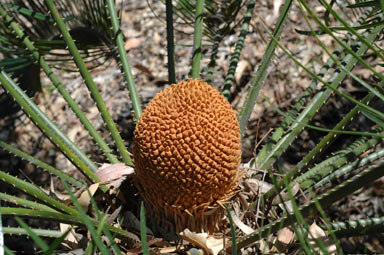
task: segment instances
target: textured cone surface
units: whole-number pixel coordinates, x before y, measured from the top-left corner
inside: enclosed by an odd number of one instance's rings
[[[238,170],[241,154],[241,142],[238,123],[236,116],[230,105],[218,91],[202,81],[190,79],[170,86],[155,96],[142,114],[136,127],[134,141],[134,149],[135,171],[140,188],[146,200],[159,210],[163,210],[170,218],[174,218],[175,211],[181,213],[185,211],[201,214],[209,207],[216,206],[218,201],[226,200],[237,186],[238,178]]]

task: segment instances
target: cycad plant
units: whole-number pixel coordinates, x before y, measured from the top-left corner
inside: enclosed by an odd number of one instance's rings
[[[89,68],[94,68],[103,64],[105,60],[116,55],[112,40],[111,21],[107,17],[107,13],[102,1],[84,1],[68,3],[64,1],[57,2],[57,7],[60,11],[72,37],[76,41],[82,58]],[[4,10],[8,10],[7,14],[18,24],[23,33],[33,44],[33,50],[38,52],[52,68],[61,69],[72,71],[73,67],[72,57],[55,25],[54,20],[47,14],[49,10],[42,1],[6,1],[2,7]],[[1,28],[1,42],[2,46],[0,50],[3,57],[0,63],[0,66],[19,83],[21,88],[27,92],[30,96],[41,90],[40,77],[40,67],[30,51],[20,38],[20,34],[16,33],[12,27],[8,25],[3,17],[4,21]],[[0,103],[4,106],[0,112],[2,117],[10,113],[9,109],[12,100],[4,94],[0,95]],[[18,110],[15,103],[14,111]]]
[[[384,174],[384,166],[381,159],[384,116],[380,108],[383,98],[383,76],[379,71],[384,59],[380,45],[383,27],[383,1],[369,1],[352,4],[348,1],[319,1],[310,5],[305,1],[300,0],[296,2],[285,1],[280,10],[280,14],[272,32],[265,26],[269,39],[264,55],[248,86],[240,88],[246,96],[238,115],[239,131],[244,145],[256,134],[246,130],[258,97],[263,98],[281,117],[281,123],[265,136],[253,159],[242,164],[240,188],[229,203],[225,203],[228,221],[224,227],[220,245],[213,249],[207,235],[184,232],[180,236],[195,246],[178,247],[181,251],[200,254],[200,248],[212,254],[221,252],[281,253],[344,253],[339,241],[351,236],[363,237],[383,232],[383,217],[379,214],[369,217],[336,222],[329,210],[332,205],[379,180]],[[0,4],[0,49],[2,54],[0,84],[10,101],[3,101],[1,107],[13,107],[13,100],[84,177],[79,180],[7,143],[0,141],[1,148],[56,176],[67,192],[67,200],[53,195],[33,183],[11,175],[4,168],[0,173],[0,180],[27,195],[0,194],[2,202],[1,217],[13,217],[21,227],[2,226],[1,235],[20,234],[29,236],[44,254],[57,253],[63,244],[71,246],[80,235],[76,245],[86,253],[119,254],[125,251],[148,254],[151,249],[156,253],[164,243],[150,236],[151,225],[146,226],[144,202],[140,207],[140,215],[129,207],[124,201],[139,201],[137,190],[130,187],[122,194],[109,185],[113,172],[128,176],[128,182],[134,178],[134,162],[89,71],[100,63],[93,63],[94,59],[114,57],[120,65],[128,91],[135,121],[139,120],[142,109],[126,51],[114,0],[84,1],[30,1],[11,1]],[[204,80],[221,89],[222,95],[231,101],[235,73],[254,13],[255,1],[177,1],[165,0],[166,12],[169,84],[177,82],[176,75],[175,47],[185,47],[174,42],[174,20],[186,22],[194,27],[190,74],[183,74]],[[69,131],[59,129],[29,97],[40,87],[39,76],[40,69],[47,76],[104,155],[104,161],[95,162],[66,135]],[[292,64],[305,71],[312,80],[286,113],[260,92],[264,83],[268,81],[268,69],[272,64],[276,48],[292,60]],[[297,38],[303,40],[308,38],[321,47],[326,60],[320,70],[316,70],[310,65],[304,65],[279,38],[288,22],[291,8],[297,8],[306,22],[306,29],[297,29]],[[53,70],[58,67],[80,73],[114,143],[109,145],[86,117]],[[224,84],[214,84],[215,70],[218,49],[227,35],[238,32],[238,38],[227,71]],[[331,129],[324,123],[313,121],[322,111],[329,101],[335,99],[353,106]],[[304,153],[298,162],[286,169],[282,166],[290,149],[299,141],[302,133],[317,130],[317,143]],[[121,217],[125,213],[137,214],[140,219],[141,238],[125,225],[127,218]],[[31,228],[22,218],[33,218],[54,222],[51,229]],[[352,82],[363,91],[364,97],[356,98],[340,87],[346,82]],[[355,67],[369,74],[370,78],[366,80],[354,72]],[[22,79],[26,72],[34,72],[34,80]],[[332,40],[334,47],[324,46],[323,37]],[[98,166],[107,162],[112,165],[106,170]],[[321,8],[322,15],[315,14],[313,6]],[[164,230],[155,236],[169,238]],[[203,57],[209,59],[206,66],[201,65]],[[5,253],[13,254],[4,244]]]

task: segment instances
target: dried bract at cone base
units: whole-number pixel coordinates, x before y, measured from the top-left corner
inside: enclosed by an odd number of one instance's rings
[[[136,127],[133,147],[135,164],[135,172],[139,188],[144,197],[152,206],[160,218],[173,224],[176,232],[188,228],[195,231],[215,229],[215,225],[222,217],[220,203],[228,200],[237,186],[239,178],[238,170],[241,156],[241,142],[238,123],[232,107],[220,93],[203,81],[190,79],[170,86],[155,96],[144,111]],[[207,214],[210,208],[216,208],[215,213]]]
[[[183,210],[174,206],[170,206],[166,205],[162,207],[157,207],[149,200],[144,195],[145,201],[145,207],[147,211],[147,217],[152,230],[168,239],[175,239],[176,235],[177,234],[183,231],[187,228],[193,232],[199,233],[203,232],[207,232],[210,234],[217,232],[221,232],[226,229],[228,222],[225,207],[226,204],[231,203],[231,200],[240,189],[237,184],[241,181],[242,174],[238,175],[237,183],[234,190],[225,197],[213,204],[201,204],[189,210]]]
[[[151,228],[155,233],[160,234],[167,239],[173,240],[177,239],[177,234],[181,232],[187,228],[194,232],[200,233],[203,232],[207,232],[211,234],[215,232],[222,232],[227,222],[226,220],[225,209],[221,207],[209,208],[205,211],[195,212],[197,211],[188,212],[182,211],[172,207],[164,208],[160,208],[154,207],[148,200],[145,204],[148,214],[147,213],[148,222]]]

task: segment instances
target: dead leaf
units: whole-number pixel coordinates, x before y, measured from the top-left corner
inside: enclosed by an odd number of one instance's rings
[[[243,76],[244,72],[250,69],[250,65],[248,61],[244,60],[240,60],[238,63],[238,65],[235,72],[235,80],[236,84],[240,85],[241,77]]]
[[[107,224],[112,225],[116,218],[119,216],[122,209],[122,206],[119,206],[115,211],[114,209],[113,213],[111,213],[108,217],[106,221]],[[120,223],[119,224],[120,226]]]
[[[278,204],[281,209],[289,213],[293,212],[294,210],[293,211],[293,206],[292,201],[288,200],[290,201],[286,201],[282,203]]]
[[[279,17],[280,12],[280,8],[282,4],[282,1],[280,0],[275,0],[274,3],[273,13],[273,17],[275,20],[278,16]]]
[[[267,182],[261,180],[253,179],[249,179],[248,178],[247,183],[253,190],[258,190],[260,194],[264,194],[268,191],[273,187],[273,185]]]
[[[141,39],[139,38],[131,38],[127,40],[125,44],[125,50],[127,51],[131,49],[139,47],[141,43]]]
[[[67,204],[71,203],[72,201],[69,195],[68,194],[64,194],[59,192],[55,190],[55,185],[54,180],[52,177],[51,179],[49,191],[50,196],[52,196],[57,199]]]
[[[168,254],[174,252],[178,251],[177,250],[177,247],[175,246],[170,247],[160,248],[160,254]]]
[[[260,239],[259,241],[255,243],[258,247],[261,252],[261,254],[269,254],[271,251],[269,247],[268,242],[264,239]]]
[[[65,240],[75,244],[78,244],[78,238],[76,238],[76,234],[73,230],[71,225],[62,223],[60,223],[60,232],[64,234],[67,230],[71,229],[68,234],[65,238]],[[75,247],[69,247],[73,249]]]
[[[293,241],[294,237],[294,232],[292,232],[289,228],[285,227],[279,232],[275,245],[279,252],[286,252],[289,247],[289,244]]]
[[[85,212],[89,211],[88,210],[88,207],[90,203],[91,199],[90,195],[93,196],[98,188],[99,187],[99,183],[94,183],[96,184],[92,184],[87,190],[83,191],[83,192],[80,196],[78,200],[79,203]]]
[[[240,219],[235,213],[231,212],[231,214],[233,221],[238,228],[245,234],[247,235],[255,231],[254,229],[244,224]]]
[[[288,201],[290,200],[290,196],[288,192],[281,192],[279,196],[277,196],[273,199],[272,204],[277,205],[277,204],[281,204],[284,201]],[[295,196],[300,189],[300,187],[299,183],[295,182],[295,183],[290,191],[291,191],[292,196]]]
[[[317,225],[315,221],[314,221],[310,227],[309,230],[309,237],[310,239],[314,239],[321,238],[326,236],[326,234],[323,229],[322,229],[318,226]]]
[[[185,229],[184,231],[180,233],[180,236],[185,240],[196,246],[200,247],[205,250],[208,254],[213,255],[217,255],[224,247],[223,238],[221,237],[218,238],[207,234],[208,233],[198,233],[192,232],[188,229]],[[226,238],[226,243],[229,243],[230,240]]]
[[[329,254],[334,255],[338,254],[337,251],[336,245],[332,243],[331,239],[328,237],[327,236],[324,230],[317,225],[315,221],[314,221],[310,227],[309,229],[308,236],[309,239],[311,244],[316,247],[316,244],[315,239],[317,239],[324,244],[324,245],[329,253]],[[315,248],[315,249],[320,255],[321,250],[319,248]]]
[[[120,179],[121,177],[129,175],[134,174],[134,171],[132,167],[128,166],[123,163],[118,163],[116,164],[103,164],[103,165],[96,173],[96,175],[99,179],[101,183],[109,182],[113,180]]]
[[[163,37],[159,35],[159,33],[155,31],[152,38],[154,43],[156,44],[160,44],[164,39]]]

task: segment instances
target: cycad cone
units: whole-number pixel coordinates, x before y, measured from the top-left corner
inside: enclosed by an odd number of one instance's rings
[[[202,81],[190,79],[172,85],[156,95],[142,114],[136,127],[134,139],[134,152],[135,170],[139,187],[146,201],[156,218],[156,223],[177,233],[187,228],[195,232],[207,231],[211,233],[218,230],[220,221],[225,216],[222,204],[230,198],[238,184],[239,178],[238,170],[241,156],[241,141],[238,122],[231,106],[227,101],[218,91]]]

